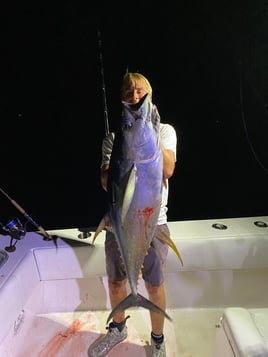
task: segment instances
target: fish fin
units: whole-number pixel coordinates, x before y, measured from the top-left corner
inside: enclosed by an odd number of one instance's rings
[[[125,218],[131,203],[134,195],[135,187],[136,171],[134,166],[133,166],[130,172],[127,183],[125,191],[122,205],[121,222],[124,222]]]
[[[102,230],[106,229],[110,230],[112,229],[111,224],[110,217],[109,219],[108,215],[105,215],[100,222],[97,228],[96,229],[95,233],[92,240],[92,245],[94,245],[95,240],[99,234],[100,234]]]
[[[183,260],[179,251],[176,246],[174,242],[171,238],[166,232],[167,231],[162,230],[162,231],[164,234],[164,236],[156,235],[154,236],[161,240],[172,248],[175,253],[178,257],[182,266],[183,266]]]
[[[106,323],[108,324],[108,323],[115,314],[123,311],[129,308],[137,306],[138,307],[142,307],[149,310],[159,313],[166,317],[168,320],[172,321],[171,317],[163,310],[153,303],[141,295],[139,294],[135,295],[131,293],[123,300],[112,310],[107,319]]]

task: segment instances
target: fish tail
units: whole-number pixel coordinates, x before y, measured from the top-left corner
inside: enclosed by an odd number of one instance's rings
[[[147,299],[141,295],[139,294],[133,295],[135,294],[131,293],[123,300],[112,310],[107,319],[106,323],[108,324],[108,323],[115,314],[123,311],[127,309],[135,306],[142,307],[149,310],[159,313],[166,317],[168,320],[172,321],[171,317],[163,310],[152,302]]]

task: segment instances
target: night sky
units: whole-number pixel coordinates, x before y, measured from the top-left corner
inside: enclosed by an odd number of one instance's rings
[[[9,2],[1,6],[1,161],[1,189],[24,208],[29,215],[46,229],[96,226],[107,208],[106,195],[101,188],[99,178],[102,140],[105,134],[105,101],[107,106],[109,130],[114,129],[120,107],[120,83],[125,71],[138,71],[147,76],[153,87],[153,101],[157,104],[162,121],[174,125],[178,136],[178,159],[175,174],[170,180],[169,220],[207,219],[267,215],[268,189],[268,106],[268,6],[265,1],[196,1],[166,2],[160,6],[151,1],[130,3],[99,2],[95,5],[74,1],[30,4]],[[5,224],[12,217],[22,217],[3,193],[0,202],[0,221]]]

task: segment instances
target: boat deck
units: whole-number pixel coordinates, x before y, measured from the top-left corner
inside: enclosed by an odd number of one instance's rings
[[[10,347],[7,351],[4,351],[6,357],[20,357],[24,356],[31,357],[86,357],[89,345],[102,334],[106,333],[105,325],[108,314],[107,311],[78,311],[74,312],[66,312],[41,314],[31,316],[21,331],[18,323],[16,334],[16,345],[21,347],[19,349],[12,343],[13,333],[10,337],[10,343],[6,340],[5,345]],[[168,357],[205,357],[212,356],[215,346],[217,325],[223,309],[172,309],[167,311],[173,321],[165,320],[165,331],[166,351]],[[128,311],[130,318],[128,321],[128,338],[123,342],[116,346],[106,357],[132,356],[150,357],[150,330],[149,313],[142,309]]]
[[[169,251],[165,280],[167,303],[167,312],[173,321],[166,319],[164,332],[168,357],[245,357],[249,348],[258,349],[261,344],[267,353],[260,356],[268,357],[268,264],[268,217],[248,217],[250,218],[178,222],[169,222],[172,237],[184,260],[183,268],[173,250]],[[8,253],[8,259],[4,259],[0,268],[0,356],[11,357],[86,357],[89,345],[106,331],[106,320],[110,311],[103,244],[104,234],[97,238],[94,248],[90,245],[91,237],[81,240],[78,228],[69,230],[48,232],[58,236],[57,247],[50,241],[45,241],[36,233],[27,233],[25,238],[17,243],[15,251]],[[117,356],[150,357],[150,320],[148,311],[141,308],[132,308],[126,312],[131,316],[127,323],[128,329],[128,338],[109,353],[108,357]],[[9,243],[9,237],[1,237],[0,248],[4,251]],[[142,279],[138,286],[139,293],[147,297]],[[226,307],[230,309],[224,325],[222,323]],[[231,308],[242,308],[239,313]],[[232,336],[234,345],[230,346]]]

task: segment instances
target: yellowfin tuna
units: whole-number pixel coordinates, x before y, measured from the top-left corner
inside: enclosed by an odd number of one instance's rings
[[[107,324],[115,313],[131,307],[138,306],[163,314],[169,319],[167,313],[137,292],[138,281],[145,256],[154,236],[161,206],[163,181],[163,160],[159,133],[160,117],[156,107],[150,100],[149,95],[145,95],[138,104],[133,105],[126,103],[122,103],[122,117],[121,128],[116,134],[110,163],[108,183],[109,207],[108,213],[102,220],[93,237],[93,243],[101,230],[110,226],[115,236],[126,271],[131,293],[113,309],[107,320]],[[182,264],[181,257],[175,245],[170,238],[166,237],[165,242],[176,252]]]

